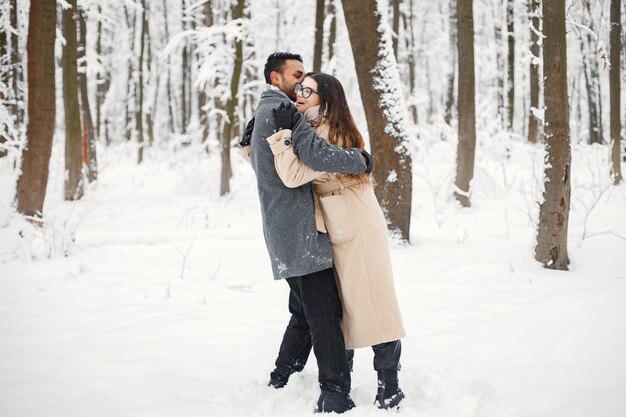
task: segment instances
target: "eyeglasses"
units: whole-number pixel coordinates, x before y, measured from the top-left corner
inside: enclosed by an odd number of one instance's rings
[[[318,92],[309,87],[303,87],[301,83],[296,83],[295,87],[294,88],[294,92],[296,95],[300,92],[303,97],[304,98],[308,98],[310,97],[312,93],[319,94]]]

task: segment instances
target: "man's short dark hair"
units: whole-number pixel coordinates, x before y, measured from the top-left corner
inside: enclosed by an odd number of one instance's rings
[[[268,56],[264,69],[264,74],[265,80],[267,84],[271,84],[270,74],[273,70],[282,74],[283,69],[285,65],[285,61],[290,60],[297,60],[303,63],[302,55],[285,52],[275,52]]]

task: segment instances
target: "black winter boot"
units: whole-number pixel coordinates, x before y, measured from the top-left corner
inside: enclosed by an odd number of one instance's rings
[[[398,385],[398,371],[392,370],[377,370],[378,388],[376,398],[374,404],[381,409],[389,409],[398,408],[400,402],[406,397]]]
[[[326,391],[324,389],[321,393],[314,411],[316,413],[329,413],[333,412],[339,414],[343,413],[355,407],[355,405],[349,394],[333,391]]]

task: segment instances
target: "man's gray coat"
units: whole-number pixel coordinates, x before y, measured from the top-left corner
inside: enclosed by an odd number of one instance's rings
[[[278,89],[268,88],[261,95],[257,110],[254,128],[251,139],[251,162],[257,178],[257,183],[262,215],[264,235],[275,279],[281,279],[305,275],[332,267],[333,263],[330,244],[327,234],[317,232],[315,217],[314,192],[311,183],[295,188],[287,188],[277,174],[274,163],[274,156],[266,139],[277,131],[271,109],[277,109],[281,103],[291,103],[287,95]],[[346,149],[328,144],[324,139],[317,136],[314,130],[302,117],[292,129],[292,144],[294,152],[306,165],[318,171],[358,174],[365,172],[367,167],[363,157],[358,149]]]

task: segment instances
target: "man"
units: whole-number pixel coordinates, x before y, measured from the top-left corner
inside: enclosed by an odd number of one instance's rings
[[[278,389],[287,384],[290,375],[303,369],[312,347],[317,360],[321,392],[315,412],[344,412],[355,406],[349,395],[351,382],[343,337],[339,324],[342,316],[342,308],[335,282],[330,243],[327,234],[318,233],[315,220],[314,192],[311,183],[295,188],[287,188],[277,174],[274,163],[274,156],[266,139],[280,129],[292,127],[292,143],[294,151],[309,167],[319,171],[359,174],[371,171],[371,155],[356,149],[345,149],[330,145],[313,130],[296,112],[291,100],[295,100],[294,85],[302,80],[305,73],[301,56],[289,53],[274,53],[268,57],[264,72],[267,88],[261,95],[250,139],[251,162],[256,175],[265,239],[275,279],[285,279],[290,287],[289,306],[291,317],[283,338],[269,384]]]

